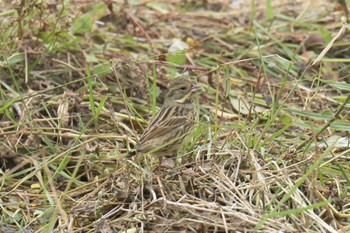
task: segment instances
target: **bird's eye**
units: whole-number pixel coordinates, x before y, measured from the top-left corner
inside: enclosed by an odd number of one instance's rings
[[[181,86],[180,89],[181,91],[185,91],[186,89],[186,87],[185,86]]]

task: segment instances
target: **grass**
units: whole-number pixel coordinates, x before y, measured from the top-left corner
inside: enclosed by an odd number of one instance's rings
[[[350,172],[349,112],[350,94],[348,25],[343,23],[347,17],[346,2],[254,1],[230,4],[202,1],[143,2],[131,1],[126,6],[118,1],[108,4],[95,1],[58,4],[23,0],[18,3],[0,2],[0,157],[0,232],[142,232],[153,231],[172,232],[177,231],[210,232],[350,232]],[[184,145],[174,168],[163,168],[160,173],[156,171],[158,159],[150,155],[139,155],[128,160],[124,155],[137,143],[138,137],[164,100],[169,80],[180,73],[185,73],[202,86],[205,92],[199,96],[200,118],[192,138]]]

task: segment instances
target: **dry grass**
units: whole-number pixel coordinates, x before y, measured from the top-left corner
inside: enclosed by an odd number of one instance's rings
[[[23,1],[18,2],[6,1],[0,3],[0,68],[0,165],[0,232],[220,232],[350,232],[350,144],[349,140],[350,98],[350,45],[347,25],[341,25],[348,15],[347,7],[340,1],[274,1],[255,4],[225,1],[131,1],[125,5],[118,1],[75,1],[66,5],[52,1]],[[165,168],[159,172],[155,170],[158,160],[149,155],[139,155],[129,161],[124,157],[164,98],[168,82],[175,74],[188,72],[206,90],[199,98],[201,119],[192,138],[184,147],[174,168]]]

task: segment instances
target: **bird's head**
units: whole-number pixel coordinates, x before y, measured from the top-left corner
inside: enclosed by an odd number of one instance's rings
[[[164,104],[170,104],[175,102],[181,104],[192,102],[192,98],[195,93],[197,93],[203,89],[198,85],[189,81],[189,80],[183,77],[179,77],[181,78],[176,78],[169,83],[169,90],[165,98],[165,100]]]

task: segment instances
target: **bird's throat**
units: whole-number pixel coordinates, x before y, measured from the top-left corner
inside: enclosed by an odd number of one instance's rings
[[[185,95],[185,96],[178,100],[175,101],[182,104],[188,101],[189,102],[191,102],[191,97],[192,93],[190,91],[189,93]]]

